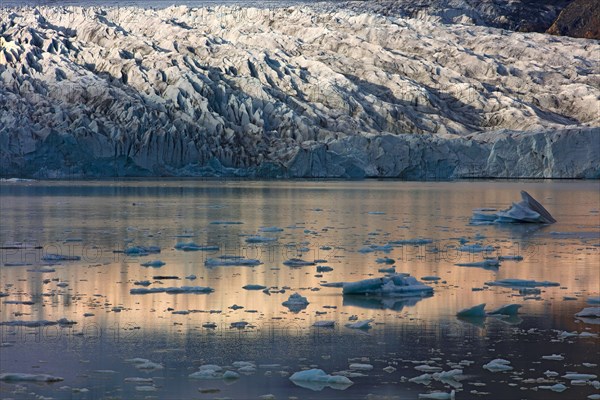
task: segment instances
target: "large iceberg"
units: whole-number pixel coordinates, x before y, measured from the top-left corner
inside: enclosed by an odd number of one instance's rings
[[[471,221],[472,224],[476,225],[496,223],[530,223],[551,224],[557,222],[552,216],[541,204],[525,191],[521,191],[522,200],[518,203],[514,203],[510,208],[491,214],[482,213],[478,211],[474,212]]]
[[[388,297],[425,297],[433,295],[433,288],[420,282],[414,277],[403,274],[398,274],[387,277],[375,278],[363,280],[357,282],[343,283],[343,295],[364,295]]]

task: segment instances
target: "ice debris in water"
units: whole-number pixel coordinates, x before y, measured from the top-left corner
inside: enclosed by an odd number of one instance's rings
[[[322,321],[317,321],[312,325],[315,327],[324,327],[333,328],[335,325],[335,321],[331,320],[320,320]]]
[[[508,305],[504,305],[488,313],[490,315],[516,315],[518,314],[518,310],[523,306],[519,304],[510,304]]]
[[[368,320],[364,320],[358,321],[354,323],[349,323],[345,325],[347,327],[353,329],[370,329],[371,327],[370,323],[374,321],[375,320],[369,319]]]
[[[269,226],[267,227],[263,227],[259,228],[259,231],[262,232],[282,232],[283,230],[282,228],[275,226]]]
[[[590,318],[588,317],[596,318],[600,318],[600,307],[586,307],[574,315],[577,317],[585,317]]]
[[[343,284],[343,295],[372,295],[396,297],[425,297],[433,294],[433,288],[420,282],[416,278],[403,274],[399,274],[386,277],[369,279],[353,282]]]
[[[529,280],[517,279],[503,279],[489,282],[485,282],[486,285],[491,286],[517,287],[526,287],[530,288],[537,287],[543,287],[560,286],[560,283],[556,282],[542,281]]]
[[[165,262],[164,262],[160,260],[151,260],[153,261],[148,261],[140,264],[141,266],[148,267],[159,268],[165,265]]]
[[[266,286],[261,285],[257,284],[249,284],[244,286],[243,285],[243,289],[250,290],[261,290],[266,289]]]
[[[157,370],[165,368],[160,364],[156,363],[155,363],[147,359],[141,358],[134,358],[132,359],[126,359],[125,362],[132,363],[137,369],[146,370]]]
[[[306,308],[309,304],[307,298],[302,296],[298,293],[293,293],[295,294],[290,295],[287,301],[285,301],[281,304],[294,312],[298,312]]]
[[[62,381],[64,380],[64,378],[50,375],[46,374],[39,374],[17,373],[2,373],[0,376],[0,381],[13,382],[23,381],[28,382],[49,382],[47,383]]]
[[[175,249],[185,251],[217,251],[219,250],[219,246],[213,245],[199,245],[193,242],[187,242],[189,243],[182,242],[175,244]]]
[[[486,315],[485,311],[484,309],[486,304],[484,303],[472,307],[463,309],[457,312],[457,316],[460,317],[485,317]]]
[[[500,262],[498,260],[494,259],[488,259],[486,260],[481,261],[466,263],[459,263],[455,264],[456,266],[471,267],[493,268],[497,268],[500,266]]]
[[[435,392],[423,394],[419,394],[419,399],[443,400],[454,400],[455,398],[455,392],[453,389],[450,393],[442,392]]]
[[[277,241],[277,238],[273,237],[255,236],[249,236],[244,240],[248,243],[252,243],[256,244],[261,243],[266,243],[273,242]]]
[[[223,368],[217,365],[208,364],[200,366],[198,371],[193,373],[189,375],[190,378],[197,379],[205,379],[203,380],[218,379],[231,380],[240,378],[240,375],[234,371],[227,371],[223,372]]]
[[[327,387],[340,390],[344,390],[354,383],[348,378],[343,376],[334,376],[326,374],[322,369],[311,369],[303,371],[295,372],[289,379],[297,385],[315,391],[319,391]]]
[[[204,264],[208,267],[225,266],[256,266],[262,264],[262,262],[256,259],[247,259],[241,256],[221,256],[217,258],[210,258],[206,260]]]
[[[519,203],[515,203],[508,209],[491,214],[487,214],[479,212],[474,212],[471,220],[471,224],[476,225],[498,223],[532,223],[549,224],[557,222],[544,207],[530,195],[525,191],[521,191],[521,195],[522,199]]]
[[[81,260],[81,257],[77,256],[73,256],[58,254],[46,254],[41,257],[42,262],[43,261],[53,262],[64,261],[77,261]]]
[[[600,304],[600,296],[590,296],[589,298],[588,296],[587,303],[590,304]]]
[[[492,372],[496,372],[507,371],[514,369],[512,368],[514,367],[510,366],[510,361],[503,359],[495,359],[484,365],[482,367]]]
[[[130,289],[130,294],[141,294],[164,293],[172,294],[187,293],[210,293],[214,291],[214,289],[209,287],[193,286],[184,286],[180,287],[153,288],[134,288]]]
[[[559,393],[567,389],[567,386],[564,385],[560,383],[558,383],[551,386],[547,386],[547,385],[538,386],[539,389],[550,390],[555,392],[559,392]]]
[[[292,267],[312,266],[317,264],[314,262],[308,261],[297,258],[293,258],[283,262],[284,265]]]

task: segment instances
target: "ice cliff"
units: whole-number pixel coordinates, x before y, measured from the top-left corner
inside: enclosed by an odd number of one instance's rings
[[[600,177],[600,141],[598,41],[528,34],[470,25],[444,25],[434,21],[387,16],[347,9],[328,11],[324,8],[301,6],[266,9],[230,7],[190,8],[181,6],[164,9],[51,7],[0,9],[0,175],[45,178],[73,176],[145,176],[150,175],[296,177],[396,177],[410,179],[441,179],[467,177]]]

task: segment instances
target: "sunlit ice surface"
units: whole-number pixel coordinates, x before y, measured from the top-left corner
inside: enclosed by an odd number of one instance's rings
[[[564,377],[569,373],[599,375],[599,319],[574,317],[600,292],[599,183],[578,181],[466,181],[462,182],[320,181],[125,180],[121,181],[3,182],[0,187],[0,294],[0,373],[47,375],[64,379],[56,382],[0,381],[1,398],[147,398],[259,398],[270,393],[277,398],[365,398],[369,395],[416,399],[421,394],[455,391],[456,398],[533,399],[583,398],[600,392],[592,377],[580,383]],[[356,281],[384,276],[390,269],[413,276],[435,289],[433,296],[389,299],[375,296],[342,296],[342,288],[321,286],[325,283]],[[519,200],[519,190],[527,190],[559,220],[553,225],[522,224],[469,226],[473,208],[504,209]],[[308,368],[319,368],[329,375],[346,375],[354,384],[343,386],[291,382],[290,375]],[[483,303],[488,311],[506,304],[521,304],[518,315],[506,317],[456,318],[457,311]],[[554,282],[560,285],[527,290],[485,284],[507,278]],[[158,293],[132,294],[130,290],[180,288],[185,286],[213,288],[212,293]],[[454,369],[464,370],[459,380],[433,379],[419,383],[408,379]],[[523,260],[504,260],[495,268],[457,266],[500,256],[521,256]],[[259,260],[260,265],[210,266],[209,259],[230,260],[234,257]],[[494,359],[508,360],[512,369],[496,373],[482,367]],[[310,303],[298,309],[281,305],[296,292]],[[209,364],[220,368],[211,379],[199,379],[196,373]],[[350,329],[345,324],[372,319],[371,329]],[[293,268],[283,263],[294,258],[316,263]],[[16,326],[13,321],[47,321],[52,325]],[[478,252],[460,251],[461,246],[477,244],[488,250]],[[333,328],[312,326],[317,321],[333,321]],[[131,248],[147,249],[149,254],[131,255]],[[565,384],[563,392],[543,387]],[[222,378],[225,371],[233,371],[238,377]],[[258,285],[256,291],[242,288],[247,285]],[[68,256],[61,261],[52,255]]]

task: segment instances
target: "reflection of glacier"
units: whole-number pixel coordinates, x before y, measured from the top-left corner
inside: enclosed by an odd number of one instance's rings
[[[343,306],[351,306],[369,309],[379,309],[400,311],[405,307],[413,306],[423,299],[428,297],[432,297],[432,294],[422,297],[396,298],[373,297],[369,297],[358,295],[347,295],[343,297]]]
[[[14,10],[0,7],[0,53],[0,96],[4,104],[0,120],[0,170],[3,175],[47,177],[135,175],[226,175],[284,177],[391,177],[422,179],[473,177],[600,177],[598,127],[599,92],[592,67],[600,47],[591,41],[500,31],[474,26],[436,24],[420,20],[391,17],[339,8],[334,11],[304,6],[263,10],[232,7],[147,9],[137,8],[46,8]]]

